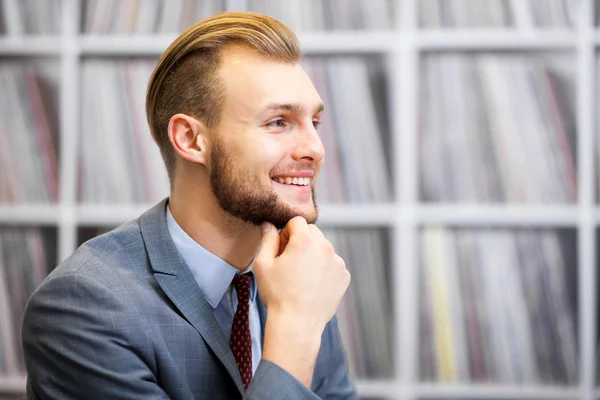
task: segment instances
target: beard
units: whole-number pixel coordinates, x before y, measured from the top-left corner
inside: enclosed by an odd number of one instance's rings
[[[272,186],[266,186],[261,183],[260,179],[247,171],[238,169],[234,158],[218,139],[214,143],[212,158],[212,167],[209,173],[210,186],[220,206],[225,212],[234,217],[257,226],[266,221],[273,223],[277,229],[283,229],[290,219],[296,216],[303,216],[309,224],[314,224],[318,217],[318,211],[314,186],[314,180],[311,184],[311,192],[313,208],[313,212],[307,215],[291,207],[281,199]]]

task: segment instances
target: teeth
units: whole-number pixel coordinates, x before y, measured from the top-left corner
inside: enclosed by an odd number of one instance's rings
[[[305,186],[310,185],[310,178],[306,177],[306,178],[299,177],[301,178],[296,177],[292,178],[292,177],[281,177],[273,179],[278,183],[283,184],[291,185],[289,184]]]

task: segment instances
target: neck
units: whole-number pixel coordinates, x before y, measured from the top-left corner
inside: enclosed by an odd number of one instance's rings
[[[175,220],[190,237],[206,249],[241,271],[245,270],[253,259],[260,242],[260,228],[230,215],[223,211],[208,186],[202,187],[198,185],[179,187],[175,184],[169,199],[169,209]]]

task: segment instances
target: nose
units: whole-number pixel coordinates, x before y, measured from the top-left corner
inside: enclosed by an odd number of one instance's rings
[[[318,134],[311,121],[309,128],[300,130],[299,131],[295,138],[296,140],[292,153],[292,158],[297,161],[302,161],[300,160],[308,161],[312,163],[319,163],[323,159],[325,151],[324,147]]]

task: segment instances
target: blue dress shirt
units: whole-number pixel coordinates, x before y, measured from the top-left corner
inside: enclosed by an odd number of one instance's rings
[[[240,271],[204,248],[190,237],[179,225],[175,220],[167,205],[167,227],[174,244],[190,270],[207,301],[213,309],[214,315],[222,330],[228,343],[230,339],[233,317],[237,308],[237,295],[233,286],[232,281],[235,275]],[[255,373],[262,355],[261,340],[261,327],[256,298],[257,289],[254,278],[252,277],[249,316],[252,345],[252,358],[253,374]],[[253,269],[251,263],[243,273],[247,273]]]

